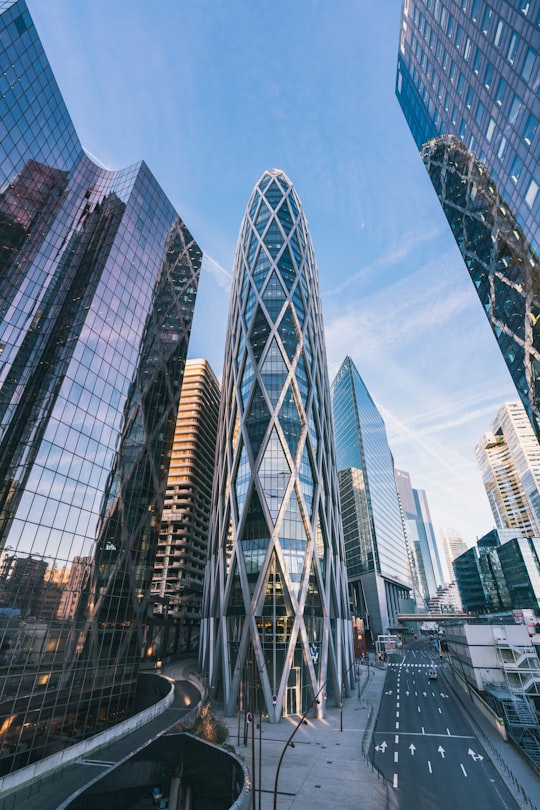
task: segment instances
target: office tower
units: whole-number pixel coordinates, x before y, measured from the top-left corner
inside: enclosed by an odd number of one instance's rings
[[[163,657],[168,654],[192,652],[198,648],[204,576],[208,550],[208,536],[217,434],[220,393],[219,384],[209,363],[203,359],[193,359],[186,362],[166,491],[151,592],[156,599],[155,613],[164,620],[160,631],[153,633],[153,655]],[[156,622],[154,631],[160,627]]]
[[[397,616],[400,611],[412,612],[410,606],[405,607],[403,600],[409,600],[413,585],[404,528],[395,480],[393,459],[388,443],[385,424],[362,379],[350,357],[346,357],[331,386],[331,393],[336,443],[336,453],[350,596],[353,614],[364,619],[368,635],[374,644],[378,635],[387,633],[397,626]]]
[[[310,235],[301,204],[290,180],[281,170],[265,171],[253,191],[242,223],[236,253],[225,354],[208,561],[201,632],[201,668],[209,673],[210,692],[222,694],[227,715],[247,706],[254,710],[254,691],[271,721],[306,710],[321,691],[339,700],[341,686],[350,665],[352,638],[337,487],[322,315],[317,272]],[[325,712],[323,700],[314,706],[319,716]]]
[[[499,410],[492,424],[490,432],[484,435],[476,448],[476,454],[485,488],[499,534],[502,542],[517,536],[540,536],[540,446],[520,402],[505,403]]]
[[[465,610],[481,612],[495,612],[504,610],[540,612],[540,539],[535,537],[520,537],[509,540],[501,544],[495,530],[479,540],[476,547],[471,548],[454,561],[456,580]]]
[[[538,0],[403,0],[396,94],[508,367],[533,427],[540,439],[540,299],[539,292],[540,218],[540,127],[540,99],[537,93],[540,65],[538,54]]]
[[[444,580],[441,567],[438,549],[425,491],[413,488],[409,473],[396,469],[395,474],[396,484],[402,511],[411,564],[411,571],[416,589],[426,606],[430,596],[435,595],[437,586],[443,584]]]
[[[444,553],[444,559],[446,564],[448,577],[448,582],[454,581],[453,561],[461,554],[469,548],[456,529],[450,528],[440,528],[440,537]]]
[[[468,549],[456,558],[453,563],[455,579],[459,592],[464,611],[481,613],[501,610],[506,602],[505,598],[500,594],[494,569],[498,557],[490,553],[501,545],[496,529],[492,531],[477,541],[477,545]]]
[[[0,26],[0,133],[0,341],[0,729],[0,774],[21,767],[121,718],[130,710],[136,683],[166,479],[202,254],[144,162],[114,173],[94,163],[81,147],[24,1],[1,3]]]

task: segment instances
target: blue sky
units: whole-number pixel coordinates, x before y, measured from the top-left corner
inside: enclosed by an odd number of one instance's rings
[[[503,402],[518,397],[394,95],[395,73],[401,2],[392,0],[168,0],[152,3],[141,0],[26,0],[83,145],[105,165],[116,170],[144,158],[206,254],[190,348],[190,357],[206,357],[221,376],[230,279],[237,236],[251,189],[266,168],[283,168],[297,189],[309,223],[319,270],[331,380],[346,354],[350,354],[384,417],[396,466],[411,473],[413,486],[426,490],[435,527],[455,527],[469,544],[494,526],[473,449]]]

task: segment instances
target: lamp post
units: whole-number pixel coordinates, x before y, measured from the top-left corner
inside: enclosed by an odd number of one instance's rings
[[[281,765],[286,751],[289,746],[294,747],[292,741],[296,733],[302,724],[308,723],[306,719],[308,713],[314,705],[319,703],[319,696],[325,687],[327,682],[324,682],[303,714],[287,741],[280,756],[277,767],[274,785],[273,806],[273,810],[277,810],[277,796],[278,782]]]

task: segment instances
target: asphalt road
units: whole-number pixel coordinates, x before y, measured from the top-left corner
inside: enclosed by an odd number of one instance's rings
[[[410,643],[389,657],[386,680],[372,742],[374,763],[395,789],[399,810],[469,810],[473,808],[495,810],[514,810],[518,806],[468,724],[461,708],[446,685],[438,655],[429,651],[427,641],[420,640]],[[438,674],[437,680],[430,680],[427,673],[434,668]]]

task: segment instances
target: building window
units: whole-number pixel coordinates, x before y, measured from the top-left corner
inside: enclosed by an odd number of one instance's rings
[[[484,83],[485,87],[489,90],[491,86],[493,78],[494,69],[492,64],[488,62],[485,69],[484,76]]]
[[[470,38],[471,37],[467,37],[465,44],[464,53],[464,60],[469,61],[471,53],[472,47],[472,42]]]
[[[455,75],[456,67],[454,61],[452,60],[450,65],[449,76],[451,83],[452,81],[453,84]]]
[[[473,70],[476,75],[478,75],[481,62],[481,56],[482,56],[481,52],[479,48],[476,48],[476,50],[473,65]]]
[[[448,54],[446,50],[444,48],[443,52],[442,61],[442,66],[443,70],[446,70],[448,61]]]
[[[531,145],[533,139],[538,125],[538,122],[534,115],[531,113],[528,117],[524,130],[523,134],[523,138],[528,145]]]
[[[515,59],[519,43],[519,36],[514,32],[512,32],[508,48],[506,57],[510,64],[513,64]]]
[[[509,123],[514,124],[516,120],[520,110],[522,102],[520,98],[515,93],[510,107],[509,118]]]
[[[528,205],[532,208],[536,200],[539,188],[538,184],[535,180],[531,180],[527,191],[525,195],[525,200]]]
[[[533,48],[529,47],[526,54],[521,72],[521,76],[524,81],[528,82],[531,76],[535,60],[535,52]]]
[[[455,41],[455,45],[458,50],[460,47],[461,42],[463,33],[463,31],[460,25],[459,24],[456,28]]]
[[[473,98],[473,90],[471,86],[469,86],[467,90],[466,97],[466,105],[469,110],[471,109],[472,102]]]
[[[491,8],[487,5],[484,10],[481,27],[483,33],[487,35],[492,12]]]
[[[507,84],[504,78],[500,77],[495,95],[495,100],[498,105],[502,107],[507,86]]]
[[[480,101],[479,100],[475,117],[476,124],[480,125],[485,109],[484,104]],[[471,90],[471,95],[472,93],[472,87],[468,89]]]
[[[506,153],[507,147],[508,141],[507,143],[507,138],[503,135],[501,139],[497,153],[498,159],[503,160]]]
[[[490,117],[486,133],[486,140],[491,143],[495,129],[495,123],[494,119]]]
[[[523,167],[523,163],[520,157],[517,154],[514,159],[510,173],[511,178],[516,184],[518,181]]]
[[[480,2],[480,0],[474,0],[472,7],[471,14],[471,18],[473,21],[477,21],[479,16]]]
[[[502,37],[504,26],[503,20],[499,18],[497,24],[495,32],[494,43],[495,47],[499,47]]]
[[[451,37],[454,26],[454,19],[452,15],[450,14],[448,18],[448,23],[446,31],[448,37]]]
[[[460,72],[457,84],[457,91],[459,95],[461,95],[463,91],[464,85],[464,78],[462,73]]]

